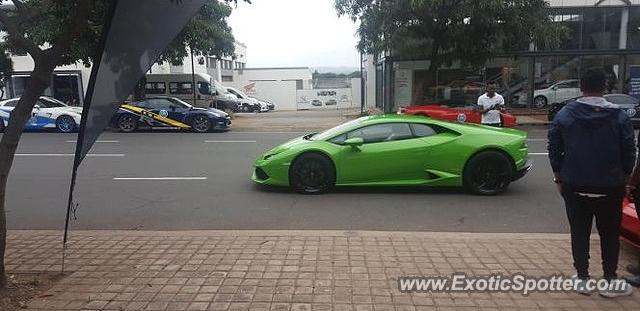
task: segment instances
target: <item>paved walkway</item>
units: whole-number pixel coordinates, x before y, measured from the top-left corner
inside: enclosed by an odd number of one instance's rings
[[[587,297],[572,293],[536,293],[527,297],[512,293],[427,293],[405,294],[398,292],[397,278],[401,276],[449,275],[454,272],[465,272],[474,276],[495,273],[512,274],[518,272],[536,276],[544,276],[560,273],[572,273],[567,235],[547,234],[408,233],[315,231],[198,231],[188,232],[93,231],[72,233],[67,258],[68,276],[42,296],[31,301],[28,308],[39,310],[401,310],[495,309],[506,310],[542,309],[638,310],[640,306],[640,291],[632,296],[611,300],[594,295]],[[49,231],[10,231],[6,267],[13,272],[60,271],[60,233]],[[594,243],[592,263],[595,277],[600,275],[598,249]],[[629,263],[636,252],[624,247],[621,265]]]

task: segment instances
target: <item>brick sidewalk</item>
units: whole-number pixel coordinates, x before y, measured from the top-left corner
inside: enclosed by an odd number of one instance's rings
[[[527,297],[510,293],[469,293],[403,294],[397,290],[397,277],[405,276],[449,275],[454,272],[464,272],[474,275],[523,273],[536,276],[546,276],[558,273],[572,274],[568,240],[566,235],[546,234],[412,233],[312,231],[204,231],[168,232],[95,231],[72,233],[67,258],[68,276],[44,295],[31,301],[28,309],[45,310],[397,310],[498,309],[502,310],[545,309],[638,310],[640,306],[640,292],[635,292],[633,296],[610,300],[594,295],[587,297],[573,293],[533,294]],[[60,271],[60,233],[49,231],[10,231],[7,258],[8,272],[27,272]],[[594,242],[591,261],[594,276],[600,275],[598,248]],[[625,247],[621,262],[622,267],[639,254]]]

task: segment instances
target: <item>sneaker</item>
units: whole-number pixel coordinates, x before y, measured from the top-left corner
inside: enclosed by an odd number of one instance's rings
[[[631,264],[626,266],[626,271],[634,275],[640,275],[640,264],[636,264],[636,265]]]
[[[632,287],[626,280],[622,279],[615,279],[607,282],[610,284],[616,282],[618,283],[617,288],[607,288],[603,290],[599,290],[599,294],[603,297],[608,298],[614,298],[619,297],[628,296],[632,295],[633,291]]]
[[[575,287],[574,287],[577,293],[583,295],[589,296],[595,290],[589,290],[586,285],[590,278],[584,279],[582,279],[578,278],[577,274],[570,277],[574,281]]]
[[[640,287],[640,274],[631,274],[633,275],[625,276],[624,275],[624,279],[632,286],[636,287]]]

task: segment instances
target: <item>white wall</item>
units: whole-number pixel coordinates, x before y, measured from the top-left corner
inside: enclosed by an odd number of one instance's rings
[[[311,84],[312,74],[309,68],[303,67],[297,67],[295,68],[247,68],[242,70],[242,74],[235,74],[233,82],[225,82],[224,84],[237,88],[244,91],[249,95],[257,98],[266,100],[276,105],[276,110],[296,110],[297,95],[296,97],[297,85],[296,80],[303,80],[303,89],[311,89]]]
[[[241,83],[228,83],[226,84],[239,89],[246,93],[247,95],[273,103],[275,106],[276,110],[297,110],[296,101],[296,81],[258,81],[245,84]]]
[[[342,108],[359,107],[359,102],[357,103],[353,100],[352,89],[350,88],[340,88],[338,89],[324,89],[302,90],[297,90],[297,109],[333,109]],[[326,106],[326,102],[330,100],[335,100],[338,104]],[[316,106],[312,105],[312,100],[319,100],[322,106]]]

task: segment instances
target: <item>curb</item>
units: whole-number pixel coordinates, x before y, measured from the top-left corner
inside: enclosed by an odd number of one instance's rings
[[[352,231],[330,230],[197,230],[175,231],[142,231],[120,230],[79,230],[70,232],[70,236],[115,236],[138,237],[150,237],[161,238],[169,236],[174,237],[214,237],[218,236],[227,237],[231,236],[240,237],[335,237],[354,238],[358,237],[391,238],[411,238],[434,239],[461,240],[493,239],[516,240],[569,240],[569,235],[562,233],[485,233],[463,232],[418,232],[386,231]],[[64,231],[58,230],[8,230],[8,236],[39,236],[46,235],[61,236]]]

